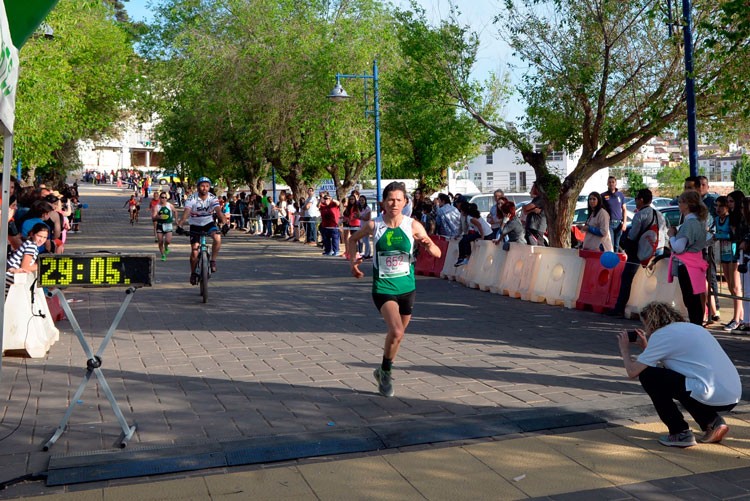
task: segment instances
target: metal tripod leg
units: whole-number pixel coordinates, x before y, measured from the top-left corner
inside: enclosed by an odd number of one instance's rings
[[[70,322],[71,327],[78,339],[87,358],[85,374],[68,407],[64,416],[53,435],[43,446],[43,450],[47,451],[59,438],[65,430],[74,408],[90,379],[92,373],[94,373],[113,410],[123,432],[123,437],[120,442],[120,447],[125,447],[136,430],[136,425],[129,426],[101,370],[102,360],[102,355],[118,326],[137,288],[131,287],[125,291],[126,296],[119,309],[107,333],[94,355],[76,319],[61,290],[55,290],[51,293],[59,297],[61,306]]]

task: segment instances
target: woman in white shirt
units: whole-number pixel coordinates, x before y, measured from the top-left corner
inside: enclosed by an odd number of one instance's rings
[[[455,265],[457,267],[467,264],[471,255],[471,244],[473,241],[481,238],[485,240],[492,240],[493,235],[493,231],[489,223],[481,217],[477,204],[471,203],[465,203],[461,205],[461,213],[465,218],[468,229],[468,233],[462,237],[459,243],[459,255],[458,260]]]

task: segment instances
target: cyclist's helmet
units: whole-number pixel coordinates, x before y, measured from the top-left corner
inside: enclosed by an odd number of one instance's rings
[[[205,177],[201,177],[197,180],[196,185],[197,186],[201,185],[200,184],[205,182],[209,184],[210,188],[212,185],[211,181],[209,178]]]

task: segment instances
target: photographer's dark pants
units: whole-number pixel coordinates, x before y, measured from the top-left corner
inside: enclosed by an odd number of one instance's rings
[[[668,428],[670,434],[675,434],[690,429],[674,400],[678,400],[690,414],[704,432],[707,427],[717,416],[719,411],[729,411],[737,404],[732,404],[724,406],[710,406],[697,401],[690,396],[690,392],[685,389],[685,376],[669,369],[654,367],[648,367],[639,374],[639,379],[644,389],[650,397],[660,418]]]

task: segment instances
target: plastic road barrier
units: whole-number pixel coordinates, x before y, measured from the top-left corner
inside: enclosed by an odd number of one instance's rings
[[[579,250],[579,256],[585,260],[585,265],[578,299],[576,303],[576,309],[590,309],[595,312],[602,313],[605,309],[614,307],[619,292],[622,272],[624,268],[626,258],[625,254],[618,254],[620,261],[615,268],[609,269],[603,267],[600,261],[602,253],[597,251]]]
[[[445,278],[451,281],[456,280],[456,275],[460,267],[458,268],[454,266],[455,262],[457,261],[459,252],[458,245],[458,240],[450,239],[445,254],[444,265],[440,274],[441,278]]]
[[[35,275],[31,273],[21,273],[14,275],[15,282],[10,288],[5,302],[3,343],[2,350],[22,350],[31,358],[43,358],[54,343],[59,340],[59,331],[55,326],[47,304],[43,289],[36,287]]]
[[[568,249],[544,247],[533,247],[532,252],[539,255],[540,257],[532,287],[528,299],[533,302],[546,302],[547,304],[563,306],[567,308],[573,308],[580,294],[584,268],[584,260],[579,255],[577,249]]]
[[[491,286],[490,290],[494,292],[496,291],[508,296],[527,300],[536,274],[536,269],[539,258],[539,254],[532,254],[532,246],[515,243],[511,243],[507,255],[499,283],[494,290]]]
[[[640,266],[634,278],[629,299],[624,312],[626,318],[636,318],[644,306],[653,301],[665,302],[672,305],[687,318],[687,311],[682,300],[682,294],[676,277],[672,283],[668,283],[669,258],[658,261],[652,270]]]

